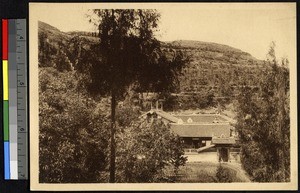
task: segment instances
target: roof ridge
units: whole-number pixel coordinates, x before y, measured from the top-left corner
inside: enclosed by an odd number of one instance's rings
[[[160,116],[172,122],[178,123],[177,122],[180,120],[176,117],[175,117],[169,113],[160,109],[152,109],[148,111],[140,116],[141,117],[142,117],[148,114],[149,113],[155,113]]]
[[[201,115],[207,116],[211,116],[220,115],[215,113],[213,114],[206,113],[208,114],[175,114],[175,116],[200,116],[198,115],[203,116]]]
[[[229,122],[215,123],[208,123],[198,122],[195,122],[191,123],[184,123],[180,124],[176,123],[171,123],[169,124],[176,125],[229,125],[230,127],[230,123]],[[202,124],[199,124],[200,123]]]
[[[172,115],[164,111],[160,110],[157,110],[153,112],[157,112],[155,113],[157,114],[168,120],[173,121],[171,122],[176,122],[176,123],[180,120],[176,117],[175,117]]]

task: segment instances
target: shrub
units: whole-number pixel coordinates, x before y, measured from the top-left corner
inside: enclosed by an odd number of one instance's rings
[[[180,139],[170,131],[169,127],[165,125],[160,119],[154,119],[153,121],[147,122],[147,120],[134,122],[132,125],[124,129],[124,132],[119,134],[117,139],[118,143],[117,162],[116,160],[117,166],[118,182],[155,182],[166,181],[165,177],[163,174],[163,170],[167,165],[172,165],[174,169],[175,174],[178,170],[179,166],[184,165],[186,160],[183,156],[184,152],[181,145]]]
[[[108,127],[107,122],[104,116],[95,112],[96,102],[85,95],[82,90],[78,91],[77,85],[78,83],[72,72],[59,72],[53,68],[41,68],[39,76],[40,80],[39,99],[39,149],[40,157],[39,155],[40,172],[39,177],[41,183],[66,183],[71,182],[75,183],[80,182],[99,182],[101,175],[100,173],[105,170],[107,162],[106,161],[108,141]]]
[[[236,177],[236,172],[233,171],[229,169],[224,167],[220,164],[218,168],[217,167],[216,178],[216,182],[227,183],[234,182]]]

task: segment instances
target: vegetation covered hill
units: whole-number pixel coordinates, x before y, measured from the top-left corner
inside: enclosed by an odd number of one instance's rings
[[[213,43],[204,42],[196,41],[177,41],[166,43],[166,47],[168,47],[177,50],[182,50],[188,54],[191,58],[190,64],[188,65],[183,73],[183,76],[181,80],[181,86],[180,91],[192,92],[193,91],[198,91],[204,87],[210,86],[212,87],[216,87],[220,86],[226,82],[232,87],[242,85],[246,83],[248,85],[256,85],[252,78],[254,74],[258,74],[256,70],[264,64],[264,62],[256,59],[248,53],[242,51],[238,49],[230,47],[230,46]]]
[[[225,45],[214,43],[195,41],[182,40],[170,42],[162,42],[164,50],[171,58],[176,51],[182,51],[191,58],[189,64],[185,67],[179,80],[179,86],[176,92],[172,95],[164,93],[162,96],[166,101],[165,108],[168,110],[189,109],[204,108],[216,105],[220,103],[223,104],[230,103],[238,93],[240,87],[245,85],[255,87],[259,82],[262,71],[265,67],[264,61],[258,60],[249,54],[238,49]],[[54,67],[61,71],[66,70],[75,70],[84,68],[80,61],[89,59],[89,49],[99,41],[99,38],[95,37],[97,33],[76,31],[66,33],[61,31],[54,27],[39,21],[39,67]]]
[[[180,40],[182,41],[165,42],[166,51],[171,52],[182,50],[191,58],[191,62],[184,69],[180,78],[180,85],[176,96],[167,97],[173,107],[173,108],[169,107],[172,111],[180,108],[186,109],[205,108],[211,106],[215,106],[219,104],[223,105],[233,102],[238,94],[241,87],[245,86],[256,87],[261,79],[263,70],[265,70],[267,66],[264,61],[259,60],[250,55],[250,54],[229,46],[220,44],[196,41],[192,41]],[[179,105],[174,109],[174,106]]]

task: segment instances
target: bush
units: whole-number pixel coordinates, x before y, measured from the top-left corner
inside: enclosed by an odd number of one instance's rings
[[[39,99],[39,152],[40,154],[39,159],[40,169],[39,178],[41,183],[66,183],[71,182],[75,183],[92,182],[99,182],[101,177],[101,173],[107,167],[107,163],[106,159],[107,155],[108,137],[108,126],[107,121],[104,116],[96,112],[96,102],[85,95],[83,90],[77,90],[78,81],[72,72],[62,73],[53,68],[40,68],[39,76],[40,80]]]
[[[135,122],[128,127],[124,129],[124,132],[119,134],[117,138],[117,151],[118,149],[116,162],[117,166],[117,175],[118,182],[157,182],[166,181],[165,177],[163,174],[163,169],[167,166],[172,164],[175,174],[180,166],[185,164],[186,158],[183,157],[184,152],[181,145],[180,139],[171,132],[168,126],[166,126],[160,119],[155,119],[149,122],[147,120]]]
[[[225,183],[235,182],[236,174],[237,173],[229,169],[224,167],[220,164],[218,168],[217,167],[216,178],[216,182]]]

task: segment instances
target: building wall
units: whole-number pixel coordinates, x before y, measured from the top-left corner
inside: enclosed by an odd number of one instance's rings
[[[182,139],[184,148],[191,149],[197,149],[201,147],[208,146],[206,145],[211,143],[211,141],[212,138],[211,137],[201,138],[183,137],[185,138],[180,138]]]

